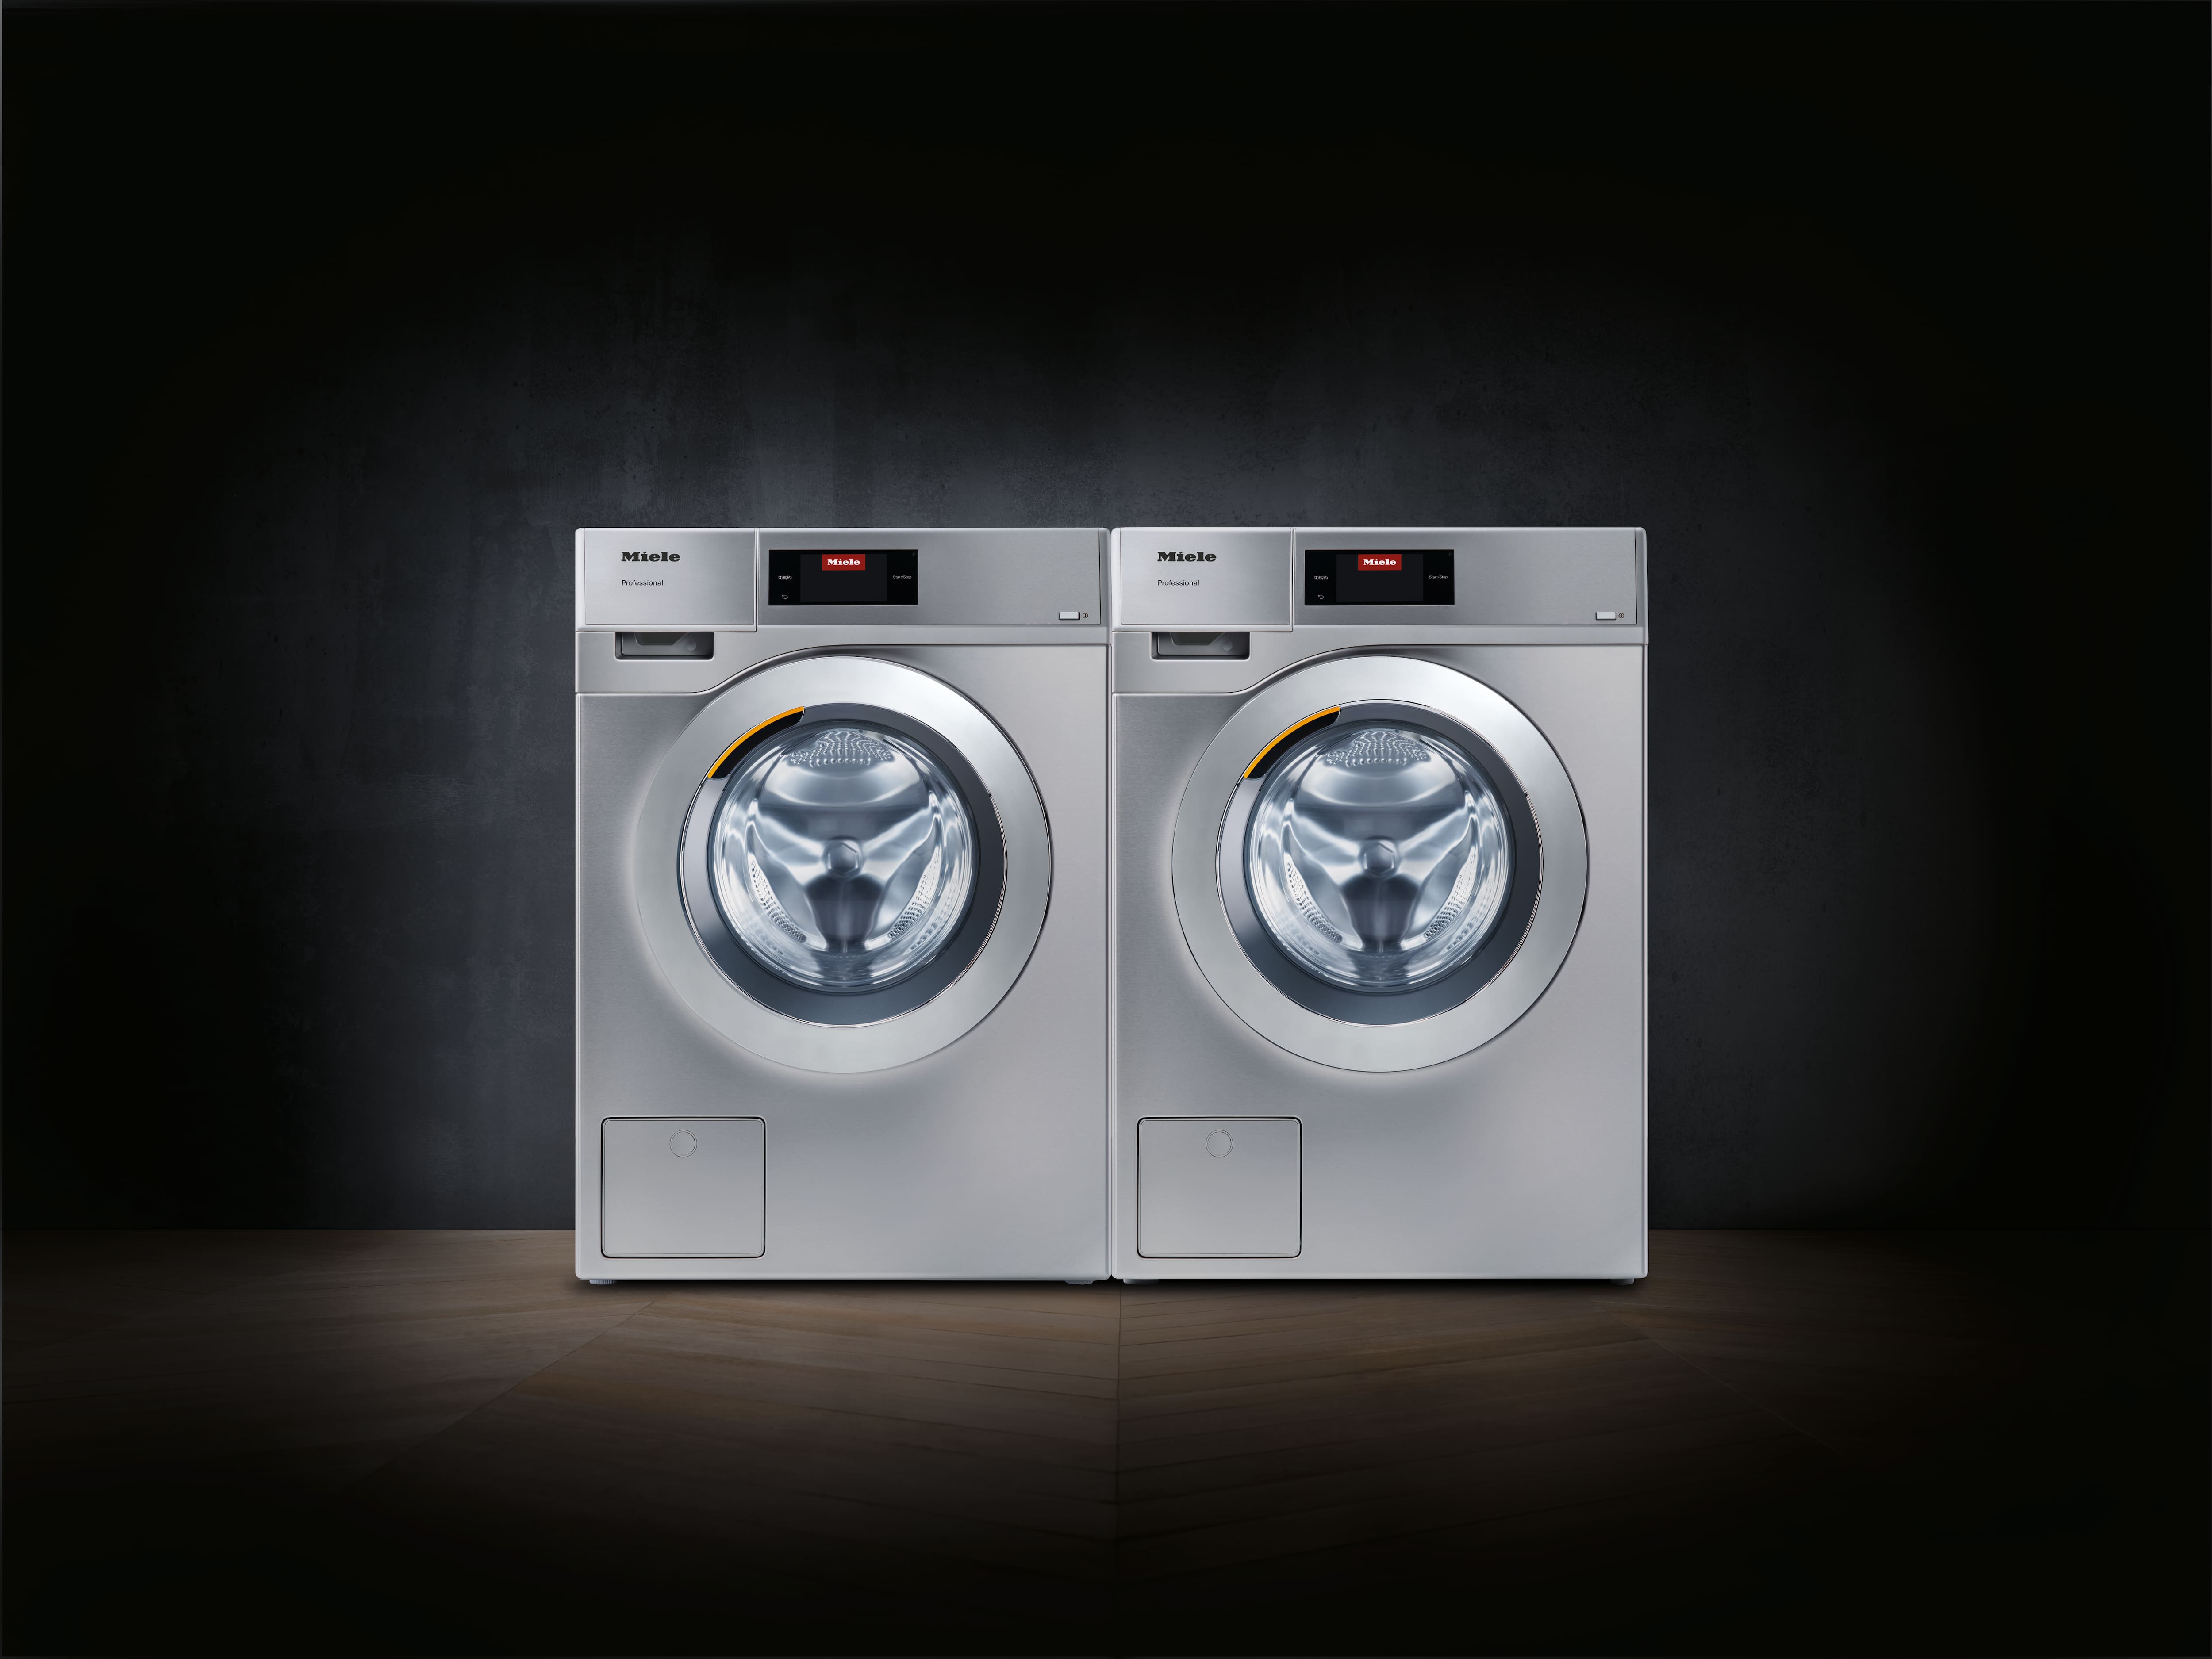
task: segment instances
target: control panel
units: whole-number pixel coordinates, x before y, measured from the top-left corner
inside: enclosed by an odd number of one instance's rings
[[[919,552],[917,548],[771,548],[768,554],[769,575],[767,597],[769,606],[919,605]]]
[[[1294,534],[1298,583],[1295,619],[1297,626],[1568,627],[1641,625],[1643,531],[1632,528],[1468,528],[1297,530]]]
[[[1419,548],[1340,549],[1311,545],[1304,551],[1304,602],[1308,605],[1452,606],[1455,602],[1453,548]]]
[[[761,625],[773,628],[1096,627],[1103,621],[1101,566],[1107,532],[1100,529],[763,529],[758,533],[763,592]]]

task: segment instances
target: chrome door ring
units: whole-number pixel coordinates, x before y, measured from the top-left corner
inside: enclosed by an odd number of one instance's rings
[[[633,891],[647,945],[664,977],[691,1010],[728,1040],[768,1059],[817,1073],[863,1073],[910,1063],[944,1048],[981,1023],[1016,984],[1040,936],[1053,884],[1049,827],[1036,787],[1009,738],[974,702],[944,681],[911,667],[859,655],[827,654],[771,663],[708,699],[664,756],[636,820],[631,859]],[[713,961],[695,933],[683,895],[680,860],[687,818],[703,782],[738,741],[796,710],[831,704],[845,711],[878,709],[895,725],[916,724],[943,742],[981,786],[985,797],[969,803],[976,813],[993,812],[1004,851],[1003,886],[988,935],[959,972],[921,1004],[866,1024],[815,1022],[749,996]]]
[[[1580,805],[1563,763],[1528,716],[1495,691],[1463,673],[1429,662],[1393,656],[1363,655],[1326,659],[1271,681],[1230,717],[1193,770],[1178,809],[1171,863],[1175,901],[1187,942],[1203,974],[1230,1008],[1261,1035],[1294,1054],[1340,1069],[1387,1073],[1436,1065],[1469,1051],[1505,1030],[1535,1004],[1562,966],[1579,927],[1588,887],[1588,842]],[[1540,880],[1516,950],[1474,993],[1454,1004],[1398,1024],[1335,1019],[1285,994],[1254,961],[1235,930],[1222,882],[1222,841],[1231,804],[1259,759],[1326,710],[1357,719],[1361,705],[1432,711],[1445,733],[1457,727],[1477,736],[1498,758],[1523,796],[1540,845]]]

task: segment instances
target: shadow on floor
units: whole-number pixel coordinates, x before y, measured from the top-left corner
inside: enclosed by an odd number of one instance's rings
[[[7,1646],[8,1652],[2203,1652],[2207,1644],[2205,1238],[2200,1234],[1656,1233],[1651,1279],[1634,1287],[1547,1284],[581,1286],[568,1273],[568,1235],[530,1233],[15,1234],[8,1241]]]

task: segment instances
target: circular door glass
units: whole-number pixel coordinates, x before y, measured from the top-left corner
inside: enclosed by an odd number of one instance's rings
[[[1455,972],[1480,949],[1504,915],[1512,886],[1511,838],[1498,795],[1482,769],[1459,746],[1412,724],[1380,723],[1327,729],[1303,741],[1273,766],[1249,819],[1243,863],[1254,911],[1271,940],[1292,962],[1326,984],[1356,993],[1389,994],[1418,990]]]
[[[761,966],[792,985],[822,993],[862,993],[884,990],[922,971],[957,932],[975,891],[976,839],[971,810],[945,769],[912,740],[876,726],[841,723],[798,727],[758,745],[732,779],[714,816],[707,851],[708,871],[717,908],[734,937]]]

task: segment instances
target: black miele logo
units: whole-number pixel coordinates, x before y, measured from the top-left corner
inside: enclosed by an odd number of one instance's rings
[[[621,560],[627,562],[680,562],[680,555],[673,553],[665,552],[625,551],[621,552]]]
[[[1157,560],[1160,562],[1216,562],[1216,555],[1204,551],[1188,552],[1163,550],[1157,553]]]

